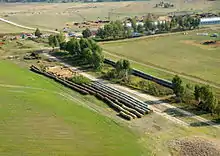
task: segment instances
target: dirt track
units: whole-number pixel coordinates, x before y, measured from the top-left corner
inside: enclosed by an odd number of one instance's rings
[[[13,25],[24,29],[32,30],[36,30],[36,28],[24,26],[13,22],[2,18],[0,18],[0,21]],[[49,30],[45,29],[42,29],[42,31],[53,33],[60,33],[57,31]]]

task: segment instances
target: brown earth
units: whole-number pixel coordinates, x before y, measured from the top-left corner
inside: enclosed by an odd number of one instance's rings
[[[204,45],[202,44],[206,41],[204,41],[200,43],[198,43],[194,40],[182,40],[179,42],[186,44],[198,47],[202,49],[208,50],[206,49],[211,50],[213,49],[211,48],[215,48],[220,47],[220,41],[218,41],[214,44]]]

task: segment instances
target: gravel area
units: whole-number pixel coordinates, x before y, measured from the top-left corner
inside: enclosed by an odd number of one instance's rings
[[[199,137],[193,137],[189,138],[185,138],[179,139],[174,140],[169,143],[169,146],[176,151],[181,156],[220,156],[220,146],[219,142],[214,141],[212,140]]]

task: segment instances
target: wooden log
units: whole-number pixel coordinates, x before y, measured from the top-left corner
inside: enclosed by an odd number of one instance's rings
[[[120,113],[119,111],[119,116],[120,116],[125,119],[128,120],[132,120],[132,117],[131,116],[127,114],[122,111]]]

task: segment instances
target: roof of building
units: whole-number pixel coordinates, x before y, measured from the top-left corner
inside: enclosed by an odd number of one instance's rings
[[[201,18],[200,21],[203,22],[207,22],[216,21],[220,21],[220,17],[213,17],[209,18]]]

